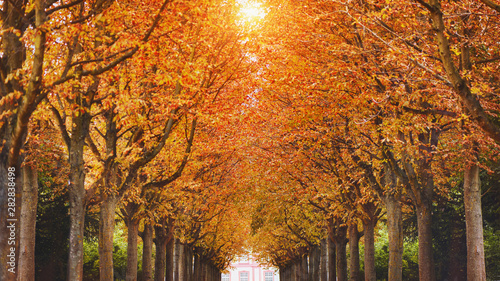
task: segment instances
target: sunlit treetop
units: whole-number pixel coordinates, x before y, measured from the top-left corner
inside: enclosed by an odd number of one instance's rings
[[[241,19],[244,24],[250,25],[259,23],[266,15],[267,13],[265,9],[262,4],[262,3],[255,1],[243,0],[239,0],[236,2],[238,2],[240,6],[238,15]]]

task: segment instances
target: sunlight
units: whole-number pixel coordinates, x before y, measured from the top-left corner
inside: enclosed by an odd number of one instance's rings
[[[241,1],[237,1],[241,4],[239,15],[244,21],[249,22],[255,22],[260,20],[264,18],[266,14],[266,12],[262,6],[262,4],[258,2],[253,1],[239,0]]]

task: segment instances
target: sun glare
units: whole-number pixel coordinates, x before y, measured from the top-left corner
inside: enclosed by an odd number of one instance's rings
[[[238,1],[241,5],[240,9],[239,14],[242,19],[246,21],[251,22],[257,21],[262,19],[265,17],[266,13],[264,9],[260,3],[252,1]]]

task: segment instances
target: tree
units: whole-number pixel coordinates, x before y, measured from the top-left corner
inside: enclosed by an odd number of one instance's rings
[[[101,57],[94,60],[80,59],[84,42],[78,41],[81,24],[99,20],[110,4],[104,1],[86,3],[78,1],[58,6],[56,1],[49,3],[42,1],[35,1],[29,6],[26,1],[2,2],[2,29],[7,40],[2,40],[2,106],[1,111],[2,149],[1,156],[2,160],[1,179],[7,182],[8,169],[20,171],[19,156],[26,136],[29,119],[36,107],[56,87],[90,76],[95,77],[109,70],[135,53],[140,48],[136,46],[108,57]],[[75,223],[72,232],[72,247],[70,253],[70,278],[76,280],[81,279],[81,239],[83,235],[81,222],[83,217],[81,207],[76,207],[72,214]],[[81,201],[84,178],[75,176],[83,173],[74,166],[71,181],[79,187],[71,197],[74,204]],[[83,112],[74,116],[75,123],[80,125],[72,129],[79,133],[83,130],[84,137],[88,116]],[[82,163],[78,147],[83,147],[83,140],[78,141],[74,134],[72,149],[77,153],[71,153],[71,161]],[[0,278],[7,280],[15,278],[15,274],[7,274],[7,268],[1,266]],[[86,94],[93,100],[96,83],[91,83]],[[5,241],[1,248],[3,262],[10,249]],[[3,203],[7,203],[7,189],[2,188],[0,198]],[[157,23],[159,16],[143,38],[146,42]],[[6,211],[2,210],[0,223],[5,226],[7,215]],[[70,49],[66,54],[63,49],[68,40]],[[76,98],[83,103],[88,101]],[[101,62],[97,67],[94,62]],[[50,71],[51,75],[44,75]]]

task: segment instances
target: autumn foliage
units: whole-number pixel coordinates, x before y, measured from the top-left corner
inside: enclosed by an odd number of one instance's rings
[[[122,220],[127,231],[127,280],[218,280],[234,259],[250,251],[262,262],[279,268],[282,280],[361,280],[359,242],[363,243],[364,280],[377,280],[375,265],[376,229],[388,228],[388,281],[402,280],[404,230],[413,218],[418,242],[418,276],[421,281],[456,277],[458,273],[435,269],[436,205],[454,205],[453,198],[462,198],[455,215],[465,217],[467,227],[448,240],[466,236],[467,262],[457,265],[467,269],[467,280],[486,280],[480,174],[495,182],[500,141],[499,100],[499,3],[490,0],[472,1],[417,0],[413,1],[221,1],[217,0],[105,1],[1,1],[0,126],[2,140],[0,157],[1,207],[14,199],[16,210],[0,209],[0,224],[7,225],[11,219],[22,222],[15,230],[16,274],[8,270],[9,232],[0,231],[0,280],[35,280],[34,252],[38,191],[52,185],[52,201],[63,197],[69,210],[67,280],[84,280],[84,241],[94,235],[98,241],[100,280],[115,279],[113,256],[116,220]],[[88,216],[98,218],[96,233],[86,230]],[[6,184],[10,181],[17,186],[15,197],[10,195]],[[141,243],[143,251],[139,275],[138,247]],[[498,187],[487,191],[498,197]]]

